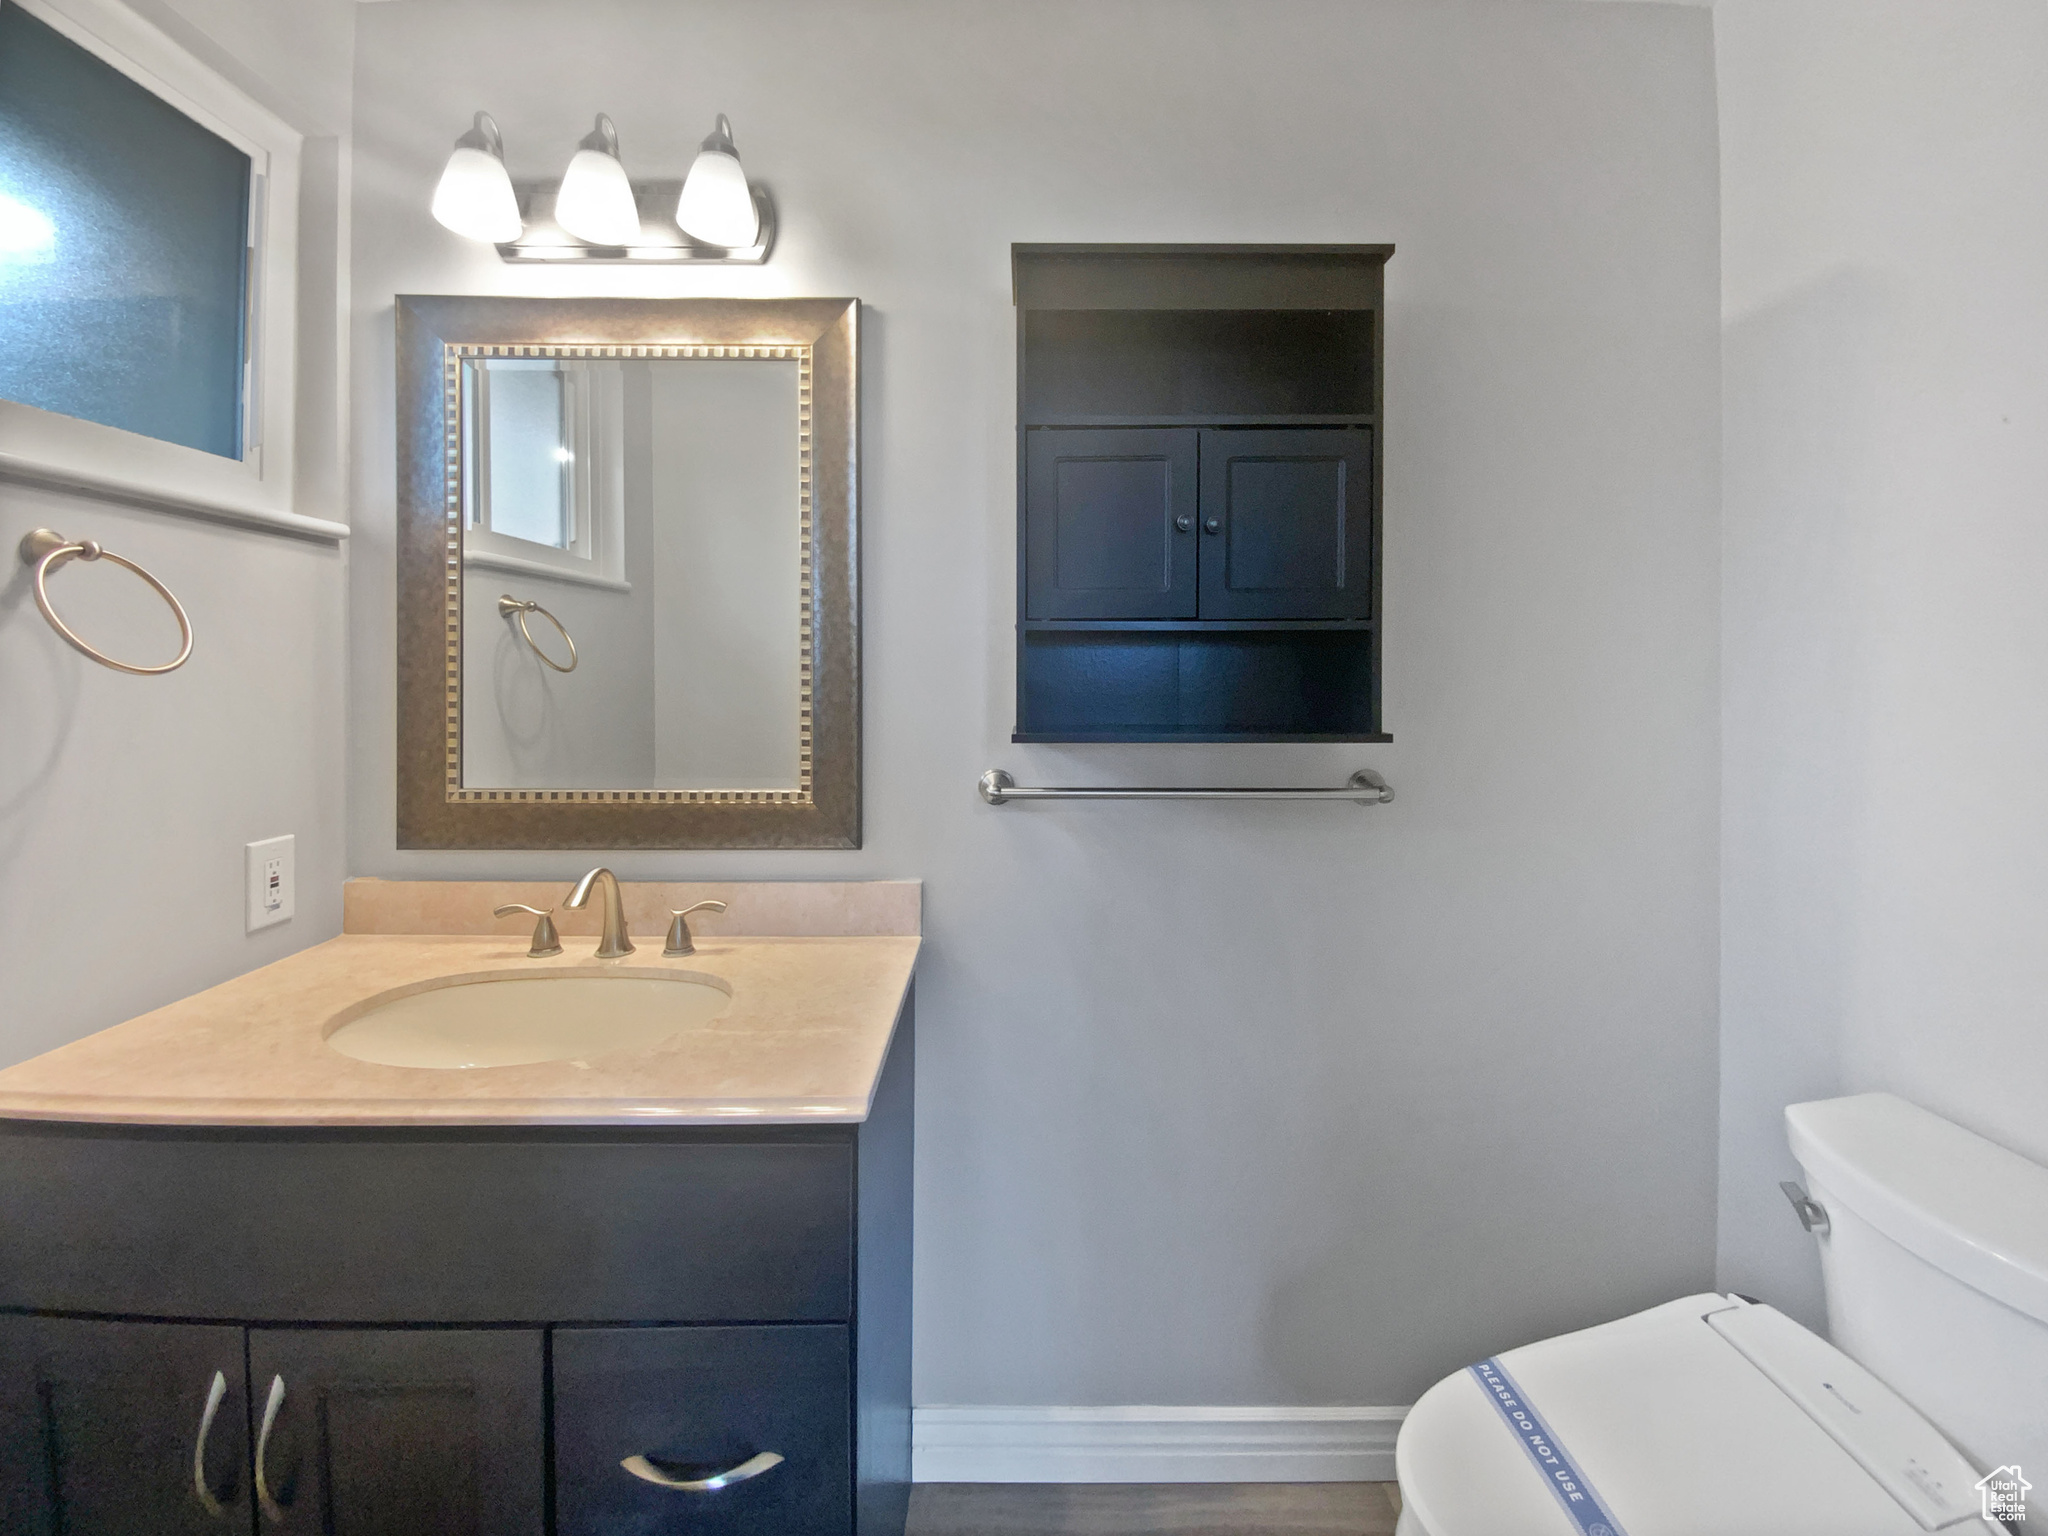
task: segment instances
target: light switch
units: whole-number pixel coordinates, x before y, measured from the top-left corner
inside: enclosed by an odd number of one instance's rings
[[[246,844],[246,931],[253,932],[290,920],[295,911],[295,838],[291,834]]]

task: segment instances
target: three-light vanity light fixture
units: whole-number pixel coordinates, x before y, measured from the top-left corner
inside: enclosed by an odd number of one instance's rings
[[[457,140],[434,193],[431,208],[435,220],[461,236],[495,245],[506,261],[712,262],[758,264],[766,260],[774,235],[774,209],[764,190],[748,182],[726,117],[721,113],[682,182],[633,182],[626,173],[613,120],[601,112],[581,142],[558,184],[514,183],[505,165],[502,136],[490,114],[479,111],[472,128]]]

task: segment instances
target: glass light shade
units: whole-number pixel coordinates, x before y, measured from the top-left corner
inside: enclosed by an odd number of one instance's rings
[[[759,237],[759,214],[732,140],[729,121],[721,113],[712,134],[705,140],[686,178],[677,207],[676,220],[682,231],[706,245],[739,250],[754,245]]]
[[[641,224],[630,183],[617,152],[617,136],[608,117],[601,114],[592,133],[582,141],[566,172],[556,197],[555,220],[570,235],[595,246],[621,247],[639,244],[641,237]]]
[[[459,145],[451,154],[434,193],[431,208],[434,218],[446,228],[469,239],[494,243],[509,243],[519,239],[524,230],[513,188],[503,160],[484,148]]]

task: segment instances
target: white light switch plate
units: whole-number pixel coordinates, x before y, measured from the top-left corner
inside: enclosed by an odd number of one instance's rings
[[[295,911],[295,838],[291,834],[246,844],[246,931],[253,932],[290,920]]]

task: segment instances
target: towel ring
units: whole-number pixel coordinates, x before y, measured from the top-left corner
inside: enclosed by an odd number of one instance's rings
[[[499,598],[498,609],[502,616],[516,616],[519,630],[528,645],[543,662],[560,673],[574,672],[579,662],[574,641],[559,619],[536,602],[516,599],[507,593]],[[567,666],[556,662],[539,646],[530,633],[527,626],[528,614],[537,613],[548,620],[556,629],[568,646],[569,660]]]
[[[26,534],[19,545],[20,559],[34,568],[33,587],[36,604],[45,619],[65,641],[95,662],[114,670],[135,675],[152,676],[173,672],[189,659],[193,646],[193,631],[187,615],[179,601],[159,579],[132,560],[102,548],[95,540],[68,540],[46,527]],[[75,633],[56,613],[46,591],[47,575],[74,559],[93,561],[106,559],[130,571],[152,587],[171,609],[181,632],[181,649],[169,663],[151,666],[129,664],[104,655]]]

